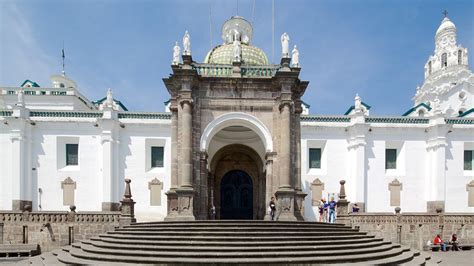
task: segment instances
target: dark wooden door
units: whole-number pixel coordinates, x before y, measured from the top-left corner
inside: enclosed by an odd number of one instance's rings
[[[239,170],[232,170],[224,175],[221,182],[221,219],[253,219],[253,190],[252,179],[246,172]]]

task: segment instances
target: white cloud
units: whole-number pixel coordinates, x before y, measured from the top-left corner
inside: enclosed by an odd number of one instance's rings
[[[30,79],[37,82],[43,86],[51,86],[48,78],[53,72],[52,66],[58,65],[57,60],[55,60],[42,49],[40,44],[41,40],[36,39],[32,25],[33,16],[13,2],[1,2],[0,6],[0,84],[3,86],[18,86],[24,79]]]

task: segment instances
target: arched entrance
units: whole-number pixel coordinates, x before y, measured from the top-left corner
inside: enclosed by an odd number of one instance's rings
[[[220,212],[221,210],[220,219],[253,219],[253,185],[252,178],[245,172],[241,170],[232,170],[225,174],[221,182],[221,205]]]
[[[217,219],[263,219],[264,215],[265,197],[265,176],[261,159],[257,153],[251,148],[245,145],[239,144],[232,144],[223,147],[216,153],[211,163],[210,180],[210,184],[212,192],[210,198],[211,202],[216,208]]]

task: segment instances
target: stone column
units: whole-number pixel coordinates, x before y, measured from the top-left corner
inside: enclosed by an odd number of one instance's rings
[[[271,216],[269,214],[267,210],[270,201],[273,196],[273,158],[276,154],[273,152],[267,152],[266,157],[266,161],[265,170],[266,178],[265,205],[265,213],[264,220],[271,220]]]
[[[182,112],[181,119],[182,121],[180,130],[181,132],[181,143],[180,147],[181,161],[179,165],[181,166],[181,178],[179,187],[176,191],[178,198],[178,220],[195,220],[193,208],[193,202],[195,192],[193,188],[192,170],[193,172],[192,151],[192,100],[189,98],[181,100]],[[183,87],[187,87],[191,84],[183,84]],[[190,89],[186,91],[190,93]]]
[[[291,138],[290,134],[291,120],[291,101],[286,100],[281,103],[280,108],[280,149],[279,153],[280,175],[279,179],[280,181],[280,185],[276,195],[278,203],[277,207],[279,211],[277,219],[280,220],[296,220],[294,213],[294,207],[295,191],[291,185]]]
[[[178,167],[178,109],[176,99],[172,99],[170,108],[171,114],[171,183],[170,190],[166,192],[167,198],[167,215],[163,220],[174,220],[178,213],[178,199],[177,195],[176,190],[179,184]]]

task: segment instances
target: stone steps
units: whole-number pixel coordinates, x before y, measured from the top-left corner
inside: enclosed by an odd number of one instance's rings
[[[333,241],[331,240],[319,240],[316,246],[313,241],[286,241],[264,242],[260,241],[246,242],[221,242],[213,241],[215,242],[201,241],[188,241],[183,243],[183,241],[154,241],[134,240],[132,245],[139,246],[152,246],[158,248],[164,248],[178,246],[184,248],[194,249],[203,247],[203,246],[211,248],[217,247],[233,249],[257,247],[262,248],[284,248],[288,249],[307,246],[323,249],[330,247],[335,247],[347,245],[356,245],[360,244],[365,245],[369,245],[373,243],[381,242],[382,238],[362,238],[358,239],[353,239]],[[100,242],[106,244],[114,245],[129,244],[131,240],[125,239],[91,238],[91,241]]]
[[[258,252],[276,252],[297,251],[331,251],[349,249],[355,250],[356,249],[361,249],[373,247],[377,247],[383,245],[390,244],[390,242],[377,241],[365,243],[358,243],[356,244],[352,243],[346,244],[320,245],[322,246],[310,245],[284,246],[223,246],[225,245],[219,246],[201,246],[167,245],[163,246],[151,245],[125,244],[110,243],[99,241],[90,240],[81,242],[99,248],[119,248],[132,251],[134,250],[153,251],[159,251],[180,252],[184,251],[189,252]],[[80,245],[75,247],[81,247]]]
[[[48,262],[52,262],[51,257],[56,258],[57,262],[72,264],[154,264],[163,265],[186,264],[290,264],[294,265],[325,264],[398,264],[407,263],[415,265],[424,265],[426,258],[411,250],[342,225],[304,222],[242,221],[198,221],[184,222],[159,222],[132,224],[55,251],[48,258]]]

